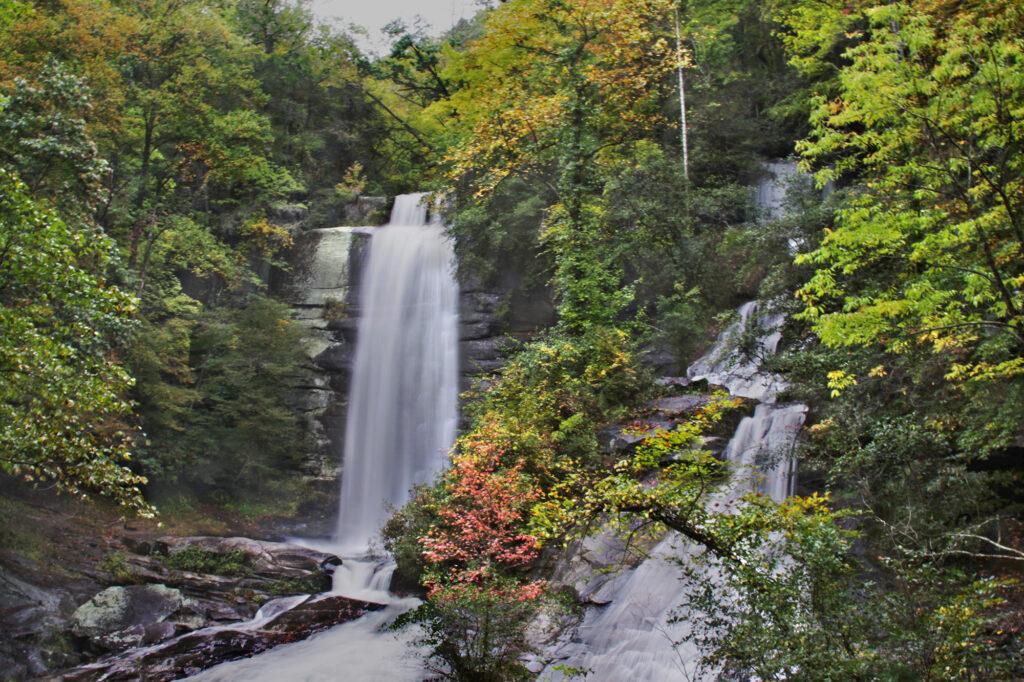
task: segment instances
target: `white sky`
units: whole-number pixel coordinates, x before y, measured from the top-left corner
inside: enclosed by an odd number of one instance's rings
[[[392,19],[401,18],[411,25],[419,15],[430,25],[432,34],[444,32],[461,18],[472,16],[479,7],[471,0],[311,0],[310,7],[318,17],[328,20],[340,20],[342,25],[355,24],[366,28],[369,33],[368,40],[360,40],[362,47],[380,52],[386,45],[379,30]]]

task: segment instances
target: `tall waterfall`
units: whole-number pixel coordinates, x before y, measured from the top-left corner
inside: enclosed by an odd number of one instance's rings
[[[282,646],[254,658],[224,663],[195,677],[201,682],[277,682],[284,680],[327,682],[342,678],[353,681],[417,682],[428,675],[412,651],[417,632],[407,630],[397,635],[385,629],[400,614],[414,608],[420,600],[393,596],[388,590],[395,563],[387,558],[368,556],[373,540],[387,518],[389,507],[403,505],[412,486],[430,481],[442,469],[457,426],[457,288],[452,247],[438,218],[429,219],[423,193],[397,196],[388,226],[374,230],[361,287],[361,307],[345,440],[339,518],[334,542],[322,547],[342,555],[343,563],[334,574],[333,593],[382,604],[384,608],[300,642]]]
[[[339,516],[335,539],[347,554],[365,550],[386,521],[389,507],[403,505],[412,486],[428,482],[442,469],[457,426],[458,350],[457,308],[458,292],[453,270],[453,249],[438,218],[429,219],[423,193],[397,196],[388,226],[375,230],[361,287],[361,308],[345,438]]]

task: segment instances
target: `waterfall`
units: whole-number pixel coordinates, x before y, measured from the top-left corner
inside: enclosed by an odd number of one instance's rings
[[[326,682],[342,678],[355,682],[416,682],[427,675],[413,647],[419,631],[407,627],[399,634],[387,632],[386,626],[401,614],[419,605],[419,599],[394,597],[388,590],[395,565],[388,557],[375,557],[372,546],[391,509],[404,504],[413,485],[430,482],[443,468],[457,428],[458,347],[457,312],[458,290],[454,275],[454,253],[438,217],[429,219],[423,193],[397,196],[388,226],[374,229],[362,282],[355,358],[345,438],[338,525],[332,543],[298,542],[338,553],[344,561],[334,574],[333,593],[383,604],[384,608],[300,642],[284,645],[253,658],[221,664],[193,678],[203,682],[275,682],[283,680]]]
[[[692,381],[707,380],[710,384],[724,387],[734,396],[749,398],[762,402],[774,402],[776,394],[785,387],[782,379],[762,371],[759,363],[775,353],[780,339],[784,317],[780,314],[761,314],[758,301],[751,301],[741,306],[738,311],[738,319],[722,331],[712,349],[688,368],[687,375]],[[741,339],[752,331],[755,333],[753,348],[748,349],[748,354],[741,354],[738,349]]]
[[[339,515],[335,539],[347,555],[366,550],[387,519],[389,508],[403,505],[412,486],[430,482],[444,465],[457,425],[458,362],[457,285],[454,278],[452,247],[438,218],[429,221],[423,194],[397,196],[389,224],[374,233],[361,287],[361,306],[345,437]]]
[[[795,178],[802,178],[806,180],[807,176],[801,175],[796,161],[790,160],[776,160],[763,163],[764,175],[755,187],[755,203],[761,211],[765,219],[774,220],[783,217],[785,213],[785,207],[786,191]]]
[[[720,585],[723,579],[710,564],[699,562],[705,548],[674,532],[669,532],[636,568],[623,571],[589,595],[592,602],[605,605],[587,610],[580,624],[544,650],[543,681],[567,679],[557,666],[587,670],[586,680],[632,680],[636,682],[690,682],[719,679],[719,671],[702,667],[703,652],[694,640],[694,626],[704,615],[687,606],[681,563],[690,567],[695,580]],[[779,502],[791,494],[795,471],[794,449],[808,409],[802,404],[775,404],[777,395],[786,387],[783,380],[762,370],[761,363],[778,350],[784,316],[764,311],[756,300],[740,306],[737,320],[722,331],[710,350],[687,369],[687,377],[725,388],[733,395],[758,400],[754,413],[741,421],[723,453],[733,469],[729,481],[711,496],[707,503],[727,510],[749,491],[758,491]],[[783,217],[785,189],[797,170],[790,161],[765,164],[770,177],[757,186],[756,201],[768,220]],[[745,352],[737,348],[745,340]]]

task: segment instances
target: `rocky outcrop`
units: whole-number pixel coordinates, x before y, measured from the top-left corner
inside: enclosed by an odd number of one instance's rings
[[[276,273],[272,280],[272,289],[292,306],[294,319],[305,329],[304,348],[308,361],[294,386],[294,401],[305,423],[310,443],[308,453],[301,466],[309,484],[309,504],[301,512],[305,526],[288,529],[308,533],[326,532],[333,523],[344,434],[344,418],[355,338],[360,270],[374,227],[334,227],[299,232],[289,256],[289,268]]]
[[[196,617],[178,628],[177,634],[186,629],[240,621],[253,617],[260,605],[285,594],[326,592],[331,587],[333,572],[342,562],[337,556],[288,543],[269,542],[237,537],[236,538],[204,537],[164,537],[151,540],[137,540],[129,543],[133,551],[125,556],[125,573],[134,581],[169,586],[181,591],[189,600],[189,609]]]
[[[333,571],[342,563],[338,556],[288,543],[268,542],[239,537],[126,537],[128,552],[121,557],[118,573],[123,584],[105,588],[80,604],[63,626],[87,658],[106,654],[104,660],[69,671],[64,679],[139,679],[145,669],[144,679],[176,679],[220,662],[260,652],[284,642],[297,640],[333,625],[359,616],[378,605],[322,594],[330,589]]]
[[[547,290],[523,291],[519,289],[516,273],[508,273],[497,283],[485,286],[464,273],[460,273],[460,305],[459,309],[460,355],[460,367],[463,388],[469,388],[474,378],[492,374],[500,370],[519,343],[533,337],[538,331],[553,325],[557,318]]]
[[[254,620],[237,626],[212,627],[182,635],[162,644],[135,650],[66,672],[60,678],[71,682],[133,680],[145,679],[149,682],[160,682],[181,679],[223,662],[256,655],[281,644],[298,641],[336,625],[353,620],[372,610],[381,609],[383,605],[352,599],[337,595],[323,595],[318,597],[302,597],[282,599],[267,604]]]
[[[599,445],[606,454],[619,455],[631,452],[642,442],[661,431],[673,429],[697,411],[710,403],[713,397],[708,393],[682,393],[674,395],[670,394],[649,402],[640,409],[638,418],[626,423],[609,425],[598,432]],[[714,432],[702,437],[702,446],[715,453],[720,453],[726,444],[725,434],[729,434],[743,415],[743,410],[727,414],[722,423],[717,426]],[[657,383],[667,392],[680,390],[688,386],[689,380],[677,377],[661,377]]]
[[[181,629],[193,629],[203,622],[200,613],[192,608],[196,604],[179,590],[160,584],[116,586],[103,590],[75,611],[71,619],[71,632],[78,638],[86,641],[93,651],[119,651],[164,640]]]
[[[386,222],[389,201],[387,197],[379,196],[361,196],[354,201],[346,204],[342,210],[343,224],[348,225],[378,225]]]
[[[247,572],[252,575],[276,579],[293,578],[329,577],[341,561],[336,555],[289,543],[264,541],[241,537],[223,537],[209,536],[187,537],[168,536],[154,540],[150,545],[154,553],[173,558],[191,550],[202,550],[218,556],[229,556],[234,553],[246,557]],[[144,549],[146,544],[135,543],[137,548]]]
[[[74,664],[82,658],[65,632],[68,619],[76,607],[76,600],[82,587],[77,581],[65,586],[45,579],[36,584],[20,577],[5,567],[0,567],[0,677],[5,680],[27,679],[44,675],[50,670]]]

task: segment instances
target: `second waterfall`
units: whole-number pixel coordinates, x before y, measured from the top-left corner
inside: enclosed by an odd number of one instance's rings
[[[454,254],[438,215],[431,216],[422,193],[397,196],[389,224],[375,231],[361,285],[361,305],[345,438],[339,516],[335,539],[347,554],[356,554],[368,548],[387,519],[389,507],[403,505],[412,486],[430,481],[443,467],[457,427],[458,370],[458,288],[454,274]]]

